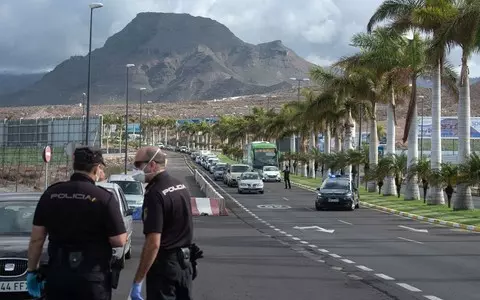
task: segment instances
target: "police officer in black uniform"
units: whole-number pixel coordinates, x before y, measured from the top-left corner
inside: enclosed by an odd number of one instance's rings
[[[45,290],[47,299],[52,300],[106,300],[111,299],[111,281],[110,264],[112,256],[112,247],[123,247],[127,239],[126,231],[120,210],[119,204],[110,191],[95,185],[105,166],[101,151],[87,147],[75,149],[74,156],[74,172],[69,181],[57,183],[50,186],[41,197],[36,208],[33,221],[33,226],[29,249],[28,271],[30,286],[34,286],[37,267],[47,233],[49,237],[48,253],[49,259]]]
[[[140,294],[142,282],[146,275],[146,292],[148,300],[192,300],[191,292],[192,278],[192,264],[190,260],[190,248],[192,244],[193,228],[190,195],[184,184],[170,175],[165,171],[166,163],[166,156],[158,147],[143,147],[137,151],[134,164],[137,170],[141,170],[147,183],[142,216],[144,225],[145,243],[130,295],[132,300],[143,299]]]

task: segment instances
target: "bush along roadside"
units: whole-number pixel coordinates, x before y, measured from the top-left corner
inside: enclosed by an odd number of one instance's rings
[[[375,192],[367,192],[364,188],[360,188],[360,195],[361,205],[371,208],[377,209],[384,212],[398,215],[412,219],[451,227],[455,228],[459,228],[470,231],[480,232],[480,210],[455,211],[443,205],[428,205],[420,200],[406,201],[402,198],[394,196],[382,196]],[[317,187],[321,184],[321,178],[311,178],[295,175],[291,175],[291,180],[293,184],[301,188],[315,192]],[[220,154],[219,159],[227,163],[238,163],[231,159],[227,155]]]

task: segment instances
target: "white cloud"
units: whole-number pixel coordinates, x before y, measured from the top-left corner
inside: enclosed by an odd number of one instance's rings
[[[317,55],[313,54],[312,54],[310,55],[309,55],[305,58],[306,60],[319,66],[327,67],[332,65],[333,64],[335,60],[328,58],[321,57]]]

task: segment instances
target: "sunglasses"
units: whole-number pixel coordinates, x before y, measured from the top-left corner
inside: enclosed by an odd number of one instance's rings
[[[153,161],[156,156],[160,151],[160,149],[158,149],[155,153],[150,160],[146,161],[135,161],[134,163],[134,167],[137,169],[141,169],[143,170],[145,167],[147,165]],[[146,165],[142,168],[141,167],[144,163]]]

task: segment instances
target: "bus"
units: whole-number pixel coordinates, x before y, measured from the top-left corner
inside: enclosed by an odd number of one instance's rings
[[[254,169],[262,170],[264,166],[278,166],[278,158],[279,152],[278,152],[276,144],[268,142],[260,141],[255,141],[246,145],[244,149],[243,161]]]

